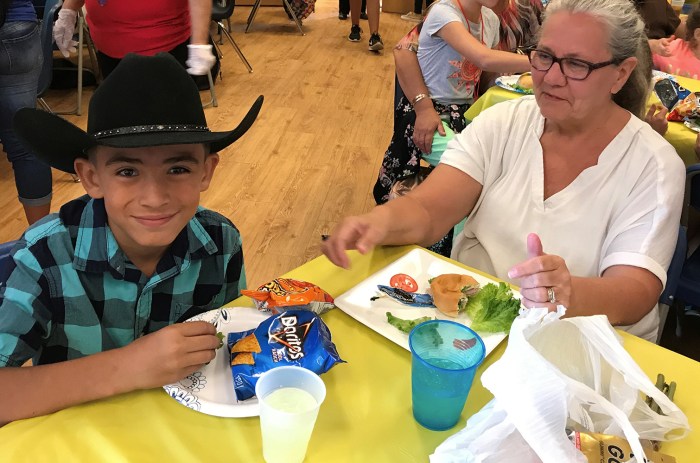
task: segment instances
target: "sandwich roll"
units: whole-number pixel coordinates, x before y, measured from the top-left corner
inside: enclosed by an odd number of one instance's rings
[[[471,276],[459,274],[443,274],[430,280],[430,286],[432,291],[434,304],[441,312],[450,317],[456,317],[461,310],[465,307],[469,296],[475,294],[479,289],[479,283]]]

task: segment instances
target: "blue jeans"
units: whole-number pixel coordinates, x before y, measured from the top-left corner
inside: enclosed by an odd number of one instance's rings
[[[0,29],[0,141],[14,170],[16,186],[20,202],[27,206],[40,206],[50,203],[52,190],[51,168],[40,161],[20,143],[12,128],[12,118],[19,108],[36,108],[36,102],[38,81],[43,62],[40,38],[40,29],[38,23],[29,21],[12,21],[4,24]],[[36,136],[43,136],[40,132]]]

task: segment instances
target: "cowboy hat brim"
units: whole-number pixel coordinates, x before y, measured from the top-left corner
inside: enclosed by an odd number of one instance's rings
[[[242,136],[253,124],[261,108],[264,99],[261,94],[256,100],[238,126],[231,131],[221,132],[199,131],[160,131],[123,134],[99,138],[87,133],[59,116],[44,111],[31,108],[20,109],[13,118],[13,128],[19,139],[41,160],[52,167],[65,172],[74,173],[74,162],[76,158],[85,156],[87,150],[100,145],[121,148],[133,148],[180,144],[208,144],[210,153],[221,151]]]

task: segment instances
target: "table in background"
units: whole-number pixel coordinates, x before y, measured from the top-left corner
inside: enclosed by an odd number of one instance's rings
[[[664,137],[676,150],[679,155],[687,166],[700,162],[694,150],[697,134],[690,129],[684,126],[682,122],[669,122],[669,127],[667,132]],[[484,110],[500,102],[521,97],[524,95],[497,86],[493,86],[486,91],[482,96],[478,98],[470,108],[466,111],[465,116],[468,121],[472,120]],[[700,81],[679,76],[674,76],[680,85],[692,91],[700,91]],[[649,98],[648,105],[655,103],[660,104],[659,100],[653,92]]]
[[[258,417],[223,418],[206,415],[182,406],[159,389],[130,393],[74,407],[46,416],[14,422],[0,429],[0,460],[10,462],[25,461],[34,463],[64,461],[135,462],[144,461],[196,462],[203,461],[252,462],[263,461]],[[410,353],[356,321],[337,308],[322,316],[330,328],[340,355],[349,363],[337,365],[323,376],[327,389],[305,462],[426,462],[434,449],[448,437],[464,427],[465,421],[491,399],[491,394],[480,385],[480,374],[504,353],[505,343],[498,346],[479,369],[460,421],[452,430],[437,432],[426,430],[416,423],[411,413]],[[675,401],[687,415],[693,428],[700,428],[700,403],[697,399],[700,364],[643,340],[623,333],[625,347],[652,379],[660,372],[678,383]],[[348,271],[334,267],[323,255],[290,272],[287,276],[314,282],[335,296],[343,293],[413,248],[409,247],[378,248],[364,256],[352,252],[352,269]],[[664,444],[663,450],[681,462],[696,461],[700,438],[694,431],[685,440]],[[241,298],[230,305],[250,305],[248,298]],[[75,386],[80,387],[82,378],[75,378]]]

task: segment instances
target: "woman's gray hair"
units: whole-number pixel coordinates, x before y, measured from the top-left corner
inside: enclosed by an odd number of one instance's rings
[[[613,101],[636,116],[643,118],[644,110],[650,89],[652,62],[648,39],[644,31],[645,24],[630,0],[552,0],[546,8],[543,22],[543,26],[552,14],[562,11],[572,13],[585,13],[597,19],[607,26],[610,35],[608,44],[613,59],[621,61],[630,57],[636,57],[638,61],[637,65],[620,91],[613,96]]]

